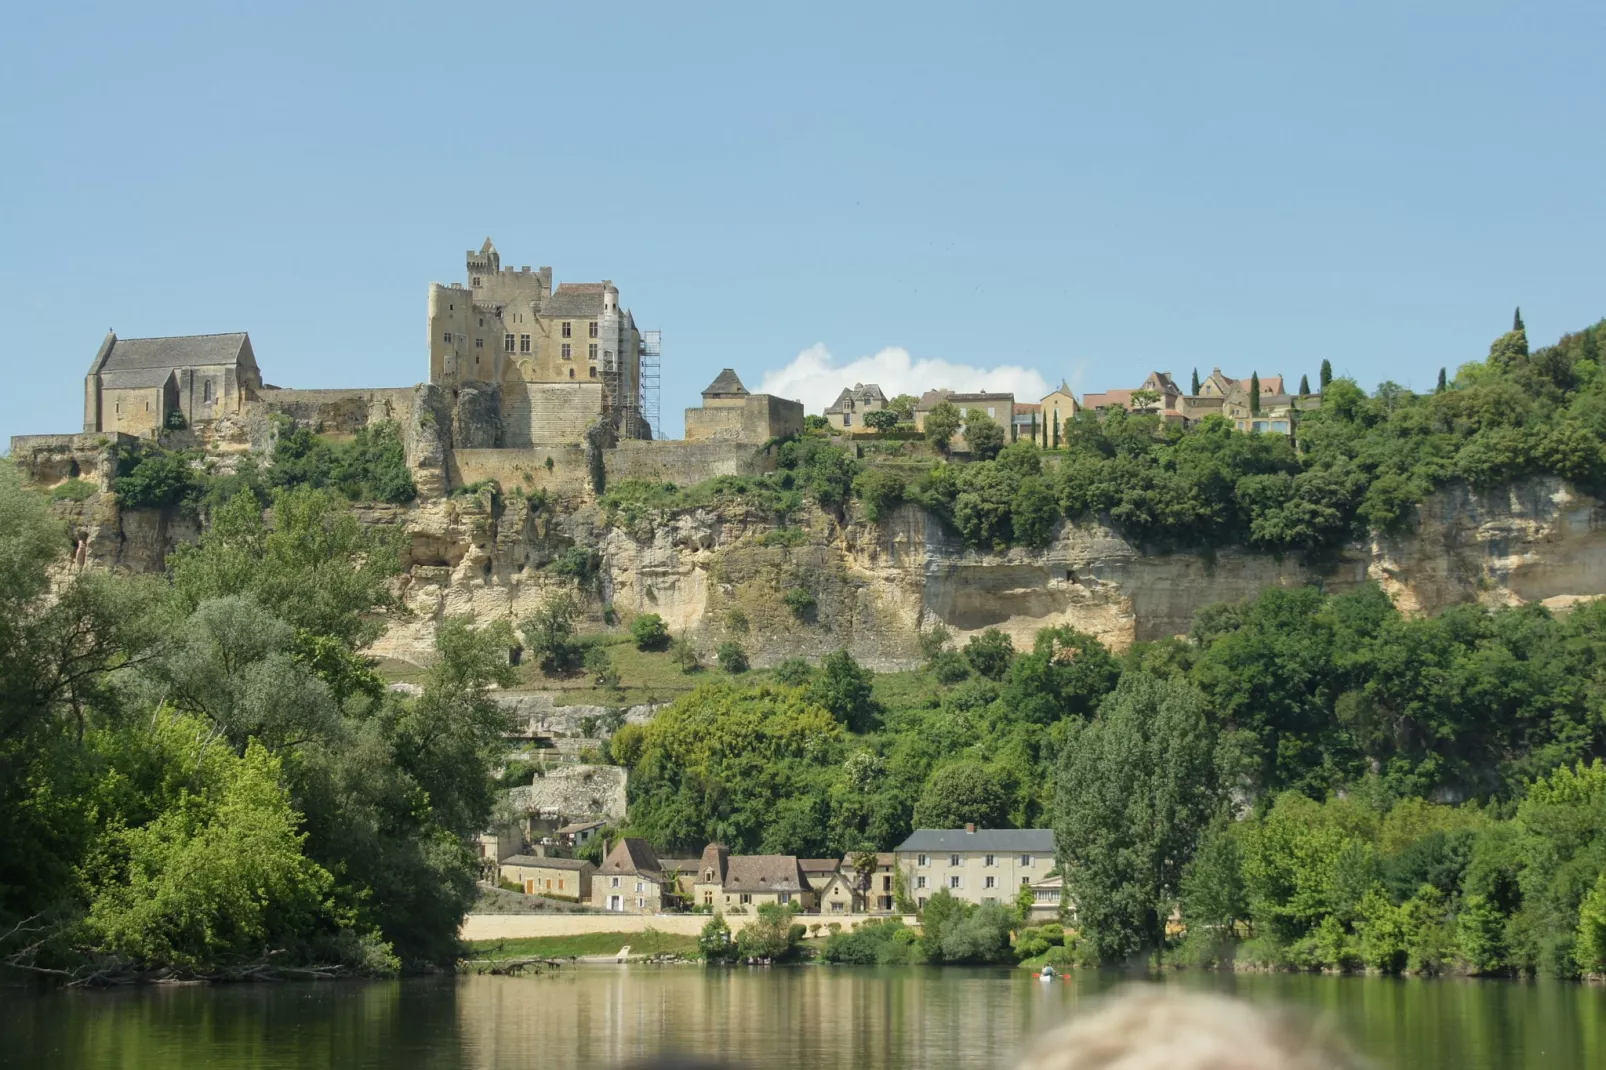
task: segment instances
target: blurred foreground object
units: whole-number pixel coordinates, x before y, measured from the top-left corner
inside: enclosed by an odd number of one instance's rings
[[[1346,1047],[1313,1023],[1291,1013],[1267,1012],[1226,997],[1172,991],[1161,986],[1145,985],[1121,990],[1100,1006],[1040,1038],[1020,1064],[1018,1070],[1304,1070],[1348,1070],[1365,1066]]]

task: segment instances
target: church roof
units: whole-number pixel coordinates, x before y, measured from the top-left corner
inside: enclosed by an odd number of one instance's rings
[[[714,395],[746,395],[748,392],[733,369],[725,368],[719,374],[702,392],[703,396]]]
[[[248,334],[241,333],[125,339],[110,335],[110,350],[93,370],[101,372],[120,372],[162,370],[189,367],[234,364],[240,362],[242,353],[248,347]]]

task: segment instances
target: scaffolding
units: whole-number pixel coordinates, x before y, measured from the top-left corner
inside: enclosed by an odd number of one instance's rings
[[[661,330],[648,330],[641,333],[640,364],[640,399],[642,419],[647,423],[652,439],[662,439],[664,435],[661,425],[660,400],[661,366]]]

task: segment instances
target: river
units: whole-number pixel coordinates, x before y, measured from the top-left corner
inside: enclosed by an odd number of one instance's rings
[[[170,1070],[330,1070],[371,1066],[383,1070],[601,1067],[665,1051],[717,1054],[756,1068],[890,1070],[918,1067],[1004,1067],[1025,1038],[1083,1009],[1120,978],[1079,972],[1069,982],[1043,985],[1017,970],[795,968],[711,970],[631,965],[573,967],[546,976],[161,988],[38,995],[0,988],[0,1066],[101,1070],[161,1067]],[[1287,1003],[1327,1019],[1384,1068],[1407,1070],[1563,1070],[1606,1067],[1606,988],[1554,983],[1395,980],[1354,977],[1189,974],[1162,983],[1216,988],[1259,1003]]]

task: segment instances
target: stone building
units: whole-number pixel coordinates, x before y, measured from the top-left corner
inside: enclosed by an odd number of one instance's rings
[[[734,370],[726,367],[702,392],[703,406],[685,409],[685,437],[687,441],[749,443],[759,445],[803,432],[803,410],[802,403],[764,394],[752,394],[747,390]]]
[[[856,383],[853,387],[844,389],[833,404],[825,409],[823,414],[831,427],[838,430],[852,430],[864,428],[863,414],[887,408],[887,398],[877,384]]]
[[[498,868],[500,879],[518,884],[526,895],[540,895],[586,903],[590,901],[596,867],[589,860],[566,858],[525,855],[514,855],[501,861]]]
[[[706,847],[698,864],[693,893],[695,903],[724,912],[751,912],[764,904],[792,905],[801,911],[812,910],[816,895],[797,857],[778,855],[732,855],[723,844],[711,844]]]
[[[212,422],[225,416],[238,415],[263,387],[248,335],[241,333],[132,339],[119,339],[114,332],[107,332],[85,379],[84,431],[150,436],[178,421],[172,418],[176,412],[186,425]]]
[[[591,879],[591,901],[596,908],[608,911],[643,914],[661,912],[678,901],[676,882],[665,874],[663,864],[647,841],[624,836],[611,848]]]
[[[917,829],[895,849],[898,865],[917,908],[942,888],[955,897],[971,903],[996,903],[1007,906],[1014,901],[1022,885],[1031,885],[1049,874],[1055,863],[1055,841],[1052,829],[977,829],[973,824],[961,829]]]
[[[1042,398],[1039,404],[1040,408],[1039,431],[1043,448],[1057,448],[1062,440],[1066,423],[1072,420],[1082,407],[1073,394],[1067,383],[1062,379],[1061,384]]]
[[[578,441],[599,418],[607,418],[621,438],[651,438],[641,404],[641,335],[629,310],[620,306],[618,290],[611,281],[553,284],[551,267],[506,269],[489,237],[478,252],[466,253],[467,284],[430,284],[428,311],[430,383],[455,391],[494,388],[499,398],[503,446],[517,448]]]

